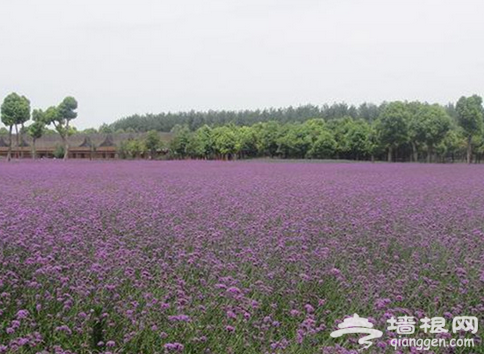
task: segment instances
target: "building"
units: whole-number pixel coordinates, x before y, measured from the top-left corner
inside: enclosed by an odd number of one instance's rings
[[[69,149],[68,159],[114,159],[119,157],[120,148],[123,143],[132,140],[142,140],[146,133],[130,133],[108,134],[97,133],[95,134],[85,134],[79,133],[68,137]],[[61,149],[64,145],[61,138],[58,134],[48,134],[36,140],[35,147],[37,158],[54,158],[56,150]],[[19,138],[18,146],[16,135],[12,135],[12,158],[32,158],[33,143],[32,139],[26,134]],[[6,157],[8,153],[8,136],[2,135],[0,138],[0,157]],[[166,143],[170,140],[171,134],[159,132],[160,139]],[[144,158],[148,156],[141,155],[140,158]]]

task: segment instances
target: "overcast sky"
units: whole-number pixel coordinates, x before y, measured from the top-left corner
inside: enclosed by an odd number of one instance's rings
[[[79,116],[74,124],[82,129],[136,113],[190,110],[259,108],[339,102],[355,103],[402,99],[415,99],[445,103],[473,93],[484,94],[484,0],[175,0],[1,0],[0,6],[0,94],[2,98],[13,91],[27,96],[35,107],[43,108],[58,103],[65,95],[73,95],[79,100]]]

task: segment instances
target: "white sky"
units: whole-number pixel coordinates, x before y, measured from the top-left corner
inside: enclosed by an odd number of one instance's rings
[[[34,108],[57,104],[65,95],[74,95],[79,101],[79,116],[74,125],[83,128],[99,125],[130,114],[165,111],[278,107],[310,103],[317,104],[344,101],[348,103],[375,102],[398,99],[416,99],[446,103],[468,94],[484,94],[484,0],[478,0],[151,0],[1,0],[0,8],[0,98],[13,91],[28,96]]]

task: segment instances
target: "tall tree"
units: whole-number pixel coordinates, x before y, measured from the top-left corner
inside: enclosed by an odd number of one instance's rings
[[[388,148],[388,160],[390,163],[393,159],[393,152],[398,146],[406,141],[407,137],[408,121],[409,123],[410,114],[405,103],[400,101],[396,101],[385,105],[378,119],[377,128],[381,142]]]
[[[457,115],[459,125],[462,127],[465,133],[467,141],[467,163],[471,163],[472,157],[472,141],[473,135],[481,133],[483,125],[483,115],[482,98],[477,95],[472,95],[474,96],[466,97],[462,96],[458,101],[455,108]]]
[[[274,121],[270,121],[268,122],[256,123],[252,128],[254,129],[256,138],[256,143],[257,149],[259,154],[274,157],[277,153],[278,149],[278,145],[277,141],[281,134],[281,129],[280,124]]]
[[[418,114],[423,104],[417,101],[407,103],[407,108],[410,114],[408,125],[407,137],[412,149],[411,161],[418,162],[419,158],[419,150],[421,146],[425,143],[425,136],[424,127],[421,120],[419,118]]]
[[[255,133],[252,127],[243,126],[236,129],[236,152],[241,158],[248,157],[253,157],[257,154],[256,139]]]
[[[20,146],[18,138],[18,124],[22,124],[26,122],[30,117],[30,103],[28,99],[24,96],[20,96],[16,93],[11,93],[5,98],[3,103],[1,107],[1,119],[4,124],[9,127],[9,147],[7,157],[7,161],[11,161],[12,143],[12,130],[14,125],[16,127],[17,135],[17,143],[18,147]]]
[[[232,126],[222,126],[213,129],[213,136],[214,150],[222,159],[226,160],[235,157],[236,149],[236,136],[234,130]]]
[[[21,97],[22,101],[22,114],[19,115],[16,124],[17,146],[20,152],[20,156],[23,157],[23,150],[24,149],[20,150],[23,146],[20,145],[22,145],[24,141],[23,136],[24,130],[25,132],[24,125],[30,118],[30,101],[24,96]],[[20,131],[20,135],[19,133],[18,126],[19,124],[21,128]]]
[[[187,146],[187,152],[191,157],[200,158],[212,158],[214,153],[213,149],[212,128],[206,125],[204,125],[197,129],[194,133],[190,135],[190,140]]]
[[[78,103],[74,97],[68,96],[56,107],[51,107],[45,111],[45,117],[47,124],[53,124],[56,130],[59,134],[63,142],[64,146],[64,155],[63,157],[65,161],[68,157],[69,148],[68,137],[72,132],[70,125],[71,120],[75,119],[77,116],[77,112],[74,111],[78,108]]]
[[[173,137],[169,145],[170,152],[172,156],[177,157],[185,158],[187,154],[187,147],[189,143],[190,139],[190,133],[189,129],[187,125],[175,125],[171,131]]]
[[[352,121],[345,135],[345,139],[347,146],[351,159],[359,160],[366,157],[371,156],[372,146],[370,138],[371,129],[370,124],[366,121],[360,119]]]
[[[427,162],[432,162],[432,158],[435,146],[439,144],[443,140],[450,128],[451,124],[451,120],[444,108],[439,105],[435,104],[434,105],[424,104],[419,109],[416,114],[416,121],[418,121],[421,130],[419,135],[421,136],[422,141],[426,144],[427,150]]]

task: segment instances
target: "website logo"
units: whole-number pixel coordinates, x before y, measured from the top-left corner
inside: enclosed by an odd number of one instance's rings
[[[368,321],[368,319],[359,317],[358,314],[354,314],[354,316],[346,319],[342,323],[338,325],[339,330],[336,330],[329,335],[334,338],[340,337],[345,334],[368,334],[367,336],[361,337],[358,341],[359,344],[364,346],[365,350],[373,344],[371,340],[382,337],[383,333],[379,330],[373,329],[373,324]]]

